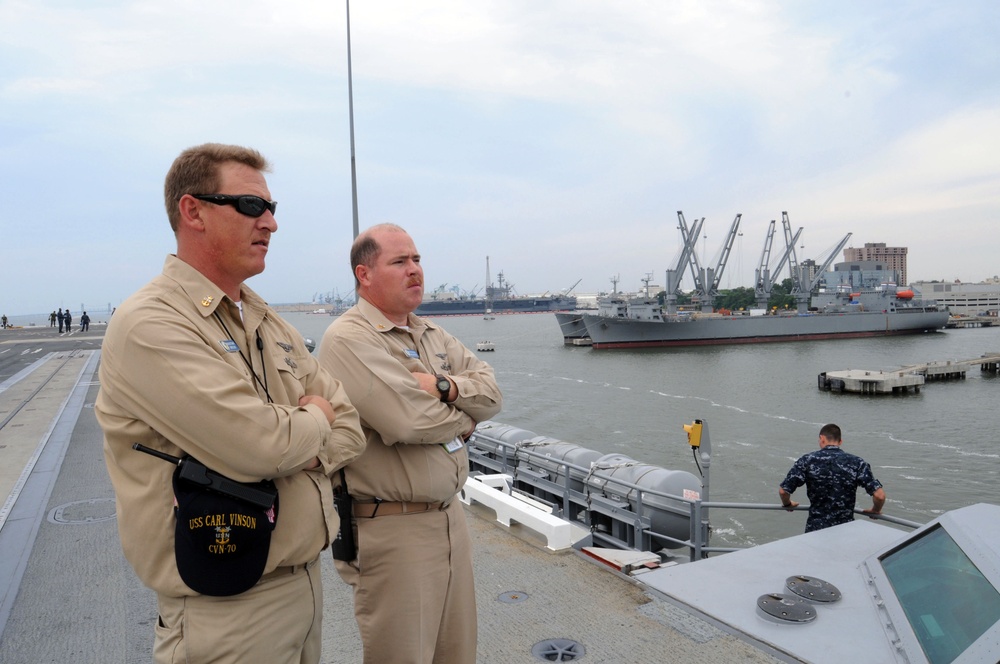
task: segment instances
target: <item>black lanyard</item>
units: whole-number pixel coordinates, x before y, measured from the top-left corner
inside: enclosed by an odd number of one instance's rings
[[[258,329],[256,332],[256,346],[260,354],[263,376],[263,383],[257,375],[252,365],[248,359],[243,353],[238,344],[237,345],[238,352],[258,384],[264,390],[268,403],[273,403],[267,388],[266,365],[264,361],[263,350],[263,343]],[[217,310],[212,312],[223,328],[230,341],[236,342],[224,322],[221,318]]]

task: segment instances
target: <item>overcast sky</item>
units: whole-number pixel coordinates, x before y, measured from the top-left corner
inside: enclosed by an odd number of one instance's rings
[[[610,276],[620,275],[619,289],[635,290],[647,272],[660,284],[679,256],[678,209],[689,220],[706,217],[698,256],[713,265],[737,212],[743,221],[721,286],[750,286],[769,222],[787,210],[794,228],[803,227],[798,258],[825,259],[848,232],[852,247],[875,241],[909,248],[909,279],[980,281],[1000,272],[1000,39],[1000,2],[759,1],[357,0],[351,5],[355,130],[361,228],[390,220],[408,229],[424,257],[427,292],[443,284],[475,291],[500,270],[521,294],[568,289],[590,293],[610,288]],[[348,253],[352,237],[345,4],[296,0],[92,0],[0,0],[0,309],[11,315],[85,306],[95,312],[116,305],[157,273],[175,245],[163,208],[162,185],[167,168],[182,148],[210,141],[255,146],[273,163],[268,185],[280,207],[265,272],[249,284],[272,303],[310,301],[316,293],[352,292]]]

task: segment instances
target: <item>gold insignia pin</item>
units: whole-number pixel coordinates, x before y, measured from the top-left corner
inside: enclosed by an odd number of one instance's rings
[[[382,324],[380,323],[376,325],[377,329],[385,329],[385,326]]]
[[[202,306],[207,307],[211,305],[213,301],[214,298],[211,296],[205,296],[207,297],[203,298],[201,302]]]

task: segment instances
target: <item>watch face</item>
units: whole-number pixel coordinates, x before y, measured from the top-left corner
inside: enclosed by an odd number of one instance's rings
[[[442,392],[450,392],[451,385],[449,380],[445,378],[440,378],[437,383],[437,389]]]

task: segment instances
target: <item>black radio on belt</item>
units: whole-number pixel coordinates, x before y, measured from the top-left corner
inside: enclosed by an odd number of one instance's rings
[[[339,530],[332,544],[332,555],[334,560],[349,561],[354,560],[356,556],[356,546],[354,536],[352,516],[353,516],[353,501],[347,489],[346,478],[343,468],[340,468],[341,485],[334,488],[334,505],[340,520]]]
[[[237,482],[210,469],[191,457],[179,458],[135,442],[131,448],[173,463],[179,467],[179,479],[205,490],[216,492],[224,496],[241,500],[261,509],[268,509],[273,506],[277,492],[270,483],[260,483],[253,485]]]

